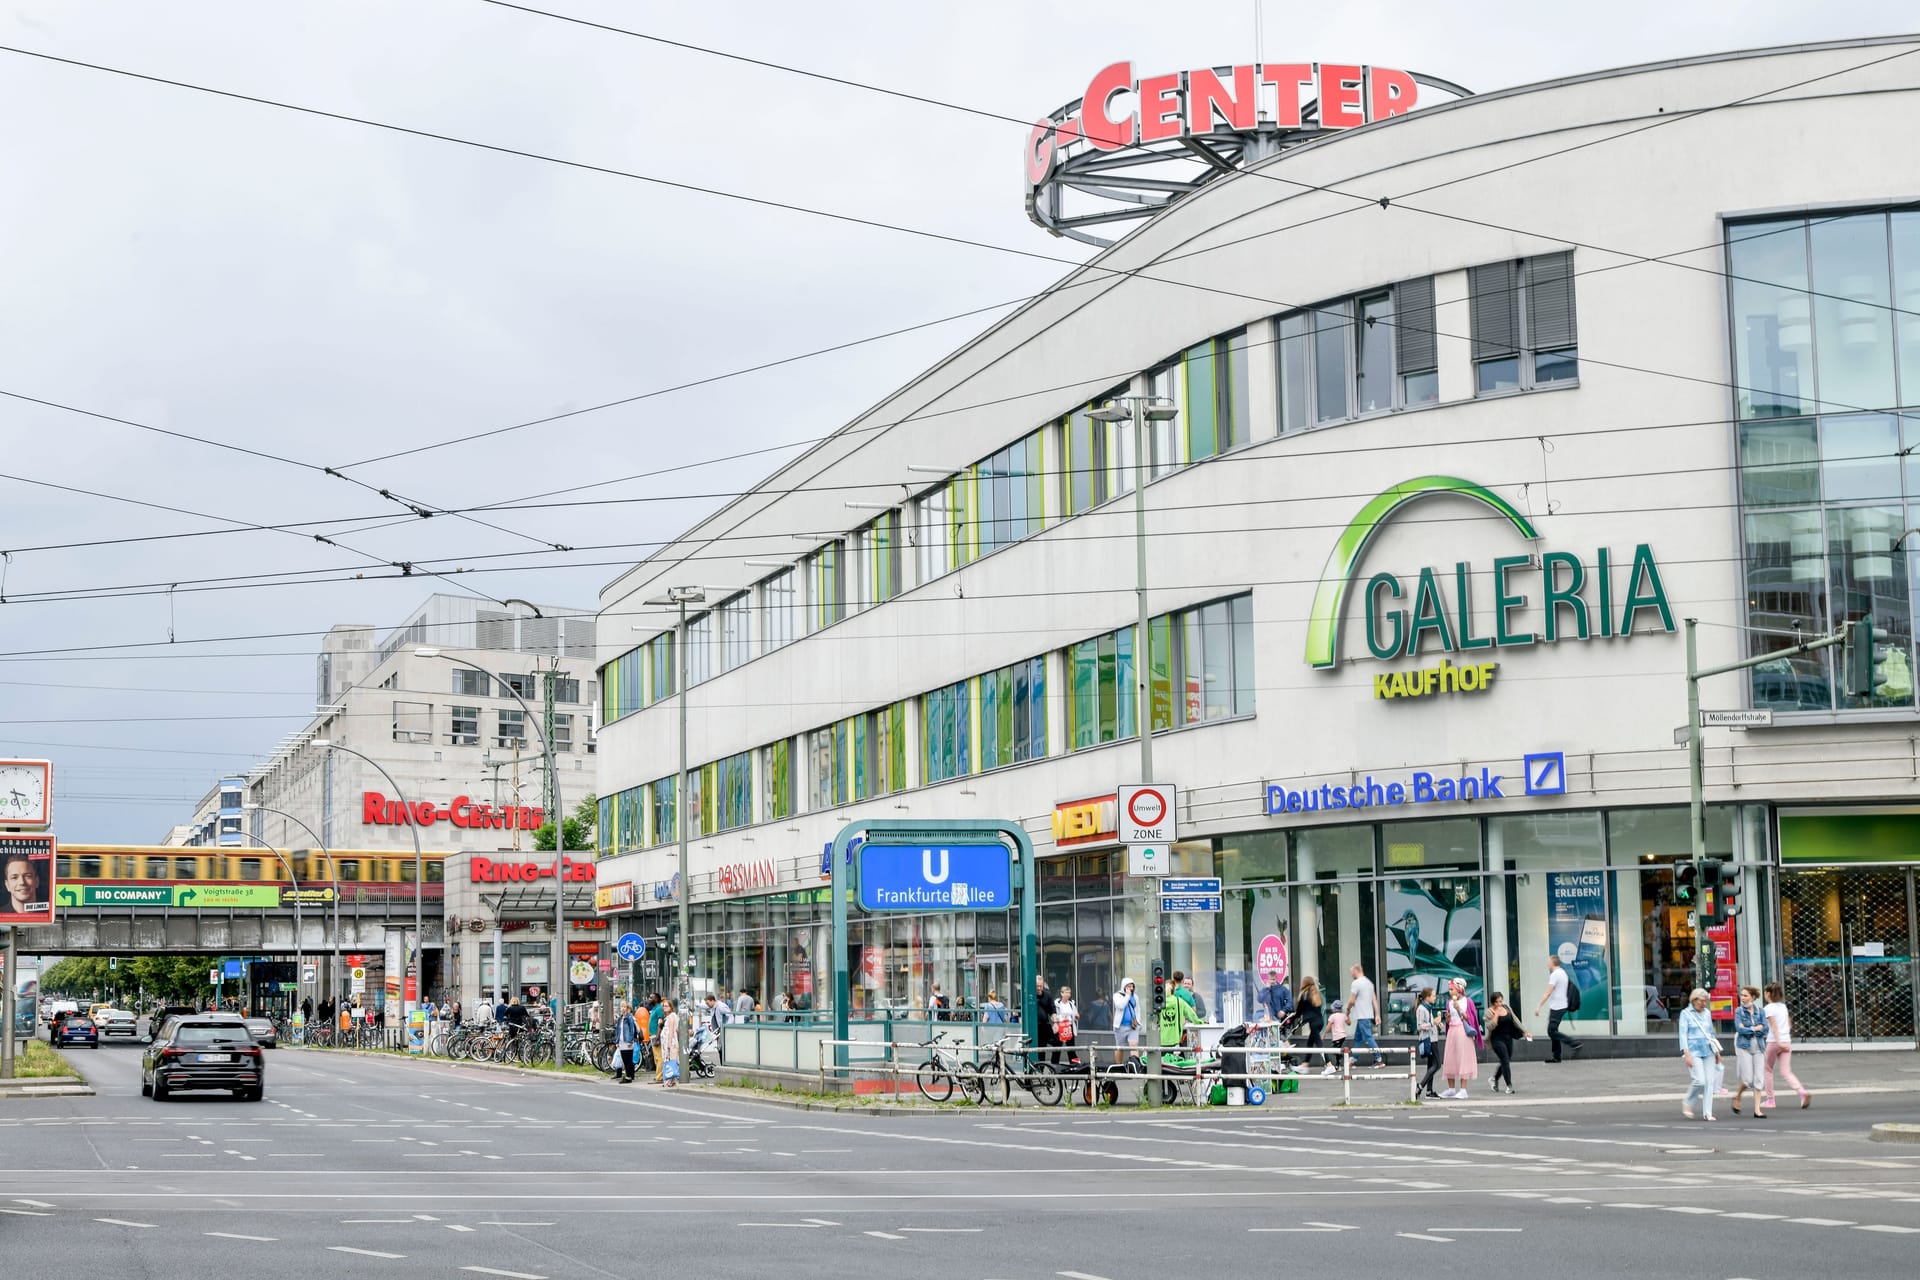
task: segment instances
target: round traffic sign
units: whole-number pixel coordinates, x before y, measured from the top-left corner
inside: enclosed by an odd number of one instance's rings
[[[643,936],[632,932],[621,934],[616,944],[617,953],[623,960],[634,961],[643,958],[646,950],[646,943]]]
[[[1166,816],[1166,800],[1163,793],[1149,788],[1140,788],[1129,795],[1127,816],[1134,825],[1145,827],[1157,827]]]

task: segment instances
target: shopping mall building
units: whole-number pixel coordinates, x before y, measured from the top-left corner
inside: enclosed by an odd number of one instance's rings
[[[1159,959],[1194,976],[1211,1012],[1230,1018],[1255,1008],[1261,942],[1276,939],[1291,975],[1343,989],[1353,963],[1396,990],[1459,976],[1532,1012],[1557,952],[1583,988],[1578,1033],[1594,1045],[1664,1049],[1703,939],[1674,893],[1675,862],[1689,857],[1686,619],[1696,619],[1702,668],[1778,651],[1868,618],[1878,639],[1870,693],[1846,694],[1834,650],[1782,657],[1701,685],[1707,710],[1768,709],[1771,723],[1705,730],[1706,845],[1738,868],[1744,909],[1717,940],[1722,972],[1786,982],[1803,1039],[1914,1042],[1920,796],[1909,531],[1920,522],[1920,423],[1900,413],[1920,393],[1920,48],[1908,37],[1702,57],[1393,109],[1350,108],[1322,84],[1322,128],[1185,196],[603,590],[597,905],[613,924],[660,940],[682,890],[691,896],[695,980],[818,1009],[831,988],[823,848],[848,823],[877,819],[1013,819],[1038,847],[1041,967],[1096,1023],[1115,984]],[[1001,911],[879,916],[854,911],[847,951],[856,1010],[923,1006],[933,982],[970,1004],[1020,989],[1018,917]],[[1113,795],[1138,777],[1145,718],[1158,780],[1178,787],[1174,872],[1223,880],[1221,910],[1165,914],[1118,847]],[[1157,396],[1178,412],[1146,426],[1145,534],[1136,537],[1133,426],[1090,411],[1125,396]],[[685,657],[689,774],[676,786],[680,658]],[[1029,178],[1043,178],[1064,130],[1037,130]],[[1143,546],[1151,623],[1136,635],[1136,557]],[[1079,125],[1123,115],[1124,94],[1086,103]],[[690,875],[676,881],[678,819],[689,822]],[[698,586],[684,629],[662,598]]]

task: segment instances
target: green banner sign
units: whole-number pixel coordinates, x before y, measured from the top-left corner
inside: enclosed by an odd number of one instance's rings
[[[181,907],[208,908],[253,907],[279,907],[282,893],[277,886],[262,885],[192,884],[175,884],[173,888],[173,905]]]
[[[106,885],[59,885],[54,896],[61,907],[96,906],[157,906],[191,908],[274,908],[282,905],[283,893],[277,885],[177,884]],[[325,889],[300,891],[302,904],[333,901],[334,891],[329,887]]]
[[[319,888],[302,888],[298,890],[281,890],[281,905],[290,905],[297,902],[303,905],[323,904],[332,903],[336,897],[335,890],[330,886]]]
[[[1790,865],[1894,864],[1920,862],[1920,813],[1782,813],[1778,819],[1781,861]]]
[[[83,886],[67,885],[59,887],[56,897],[63,906],[90,905],[171,905],[173,900],[173,886],[163,884],[116,886],[88,885]]]

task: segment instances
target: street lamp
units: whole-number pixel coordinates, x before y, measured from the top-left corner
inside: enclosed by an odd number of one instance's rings
[[[1140,756],[1140,783],[1153,783],[1151,672],[1151,632],[1148,590],[1145,488],[1147,479],[1145,423],[1174,420],[1179,412],[1172,403],[1152,396],[1123,396],[1089,413],[1094,420],[1110,423],[1131,421],[1135,470],[1134,487],[1136,561],[1137,629],[1134,658],[1136,669],[1136,711]],[[1158,1098],[1161,1055],[1148,1054],[1149,1079],[1144,1095],[1151,1107]],[[1142,879],[1142,921],[1157,922],[1158,914],[1153,888]],[[1148,942],[1157,954],[1159,940],[1157,923],[1147,923]],[[1149,965],[1158,955],[1148,957]]]
[[[286,811],[254,803],[245,803],[242,807],[245,812],[272,813],[300,827],[315,843],[330,868],[333,892],[333,923],[331,933],[332,961],[329,970],[327,987],[329,994],[336,995],[340,951],[339,940],[339,919],[340,897],[337,861],[319,835],[301,819]],[[323,926],[327,916],[323,908]]]
[[[392,789],[396,797],[407,810],[409,818],[407,825],[412,837],[415,854],[415,938],[413,962],[415,970],[416,996],[422,994],[424,974],[421,953],[424,948],[423,896],[424,862],[420,843],[418,823],[412,820],[412,811],[400,786],[380,763],[370,756],[326,738],[315,738],[310,745],[323,750],[339,751],[356,757],[375,768]],[[401,986],[401,1003],[402,1025],[408,1025],[411,1007],[407,994],[404,962]]]
[[[540,718],[535,716],[530,706],[508,683],[493,672],[465,658],[452,656],[432,647],[417,647],[412,652],[417,659],[440,659],[479,672],[503,690],[521,707],[525,721],[540,736],[549,800],[552,810],[547,816],[554,826],[555,842],[554,884],[556,893],[554,970],[549,985],[555,1004],[555,1036],[556,1068],[564,1068],[566,1061],[564,1028],[569,978],[565,971],[568,963],[565,932],[565,873],[564,827],[561,814],[561,800],[556,761]]]
[[[272,845],[243,830],[237,833],[273,854],[285,865],[293,888],[294,902],[294,932],[296,955],[296,979],[303,964],[303,947],[300,890],[299,882],[291,860]]]
[[[704,588],[696,586],[670,587],[665,597],[646,601],[647,605],[674,604],[678,612],[677,626],[679,722],[678,726],[679,760],[676,788],[676,825],[678,840],[678,928],[680,981],[678,985],[678,999],[683,1009],[690,996],[690,967],[687,962],[691,952],[690,919],[690,881],[688,863],[689,791],[687,753],[687,700],[686,605],[704,602],[707,597]]]

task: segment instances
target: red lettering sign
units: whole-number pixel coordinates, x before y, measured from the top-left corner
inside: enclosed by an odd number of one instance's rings
[[[475,883],[530,883],[553,878],[554,870],[552,862],[506,862],[474,855],[468,862],[469,880]],[[592,882],[596,879],[595,866],[589,862],[577,862],[569,858],[564,860],[564,876],[569,883]]]
[[[536,830],[545,824],[544,808],[536,806],[503,806],[497,810],[489,804],[475,802],[465,795],[457,796],[447,805],[437,807],[430,801],[420,801],[409,804],[387,799],[381,792],[367,791],[362,796],[362,825],[415,825],[425,827],[444,820],[461,829],[501,829]]]
[[[777,874],[771,860],[760,860],[755,862],[724,865],[716,871],[716,880],[720,889],[727,894],[739,894],[755,888],[772,889],[777,883]]]

